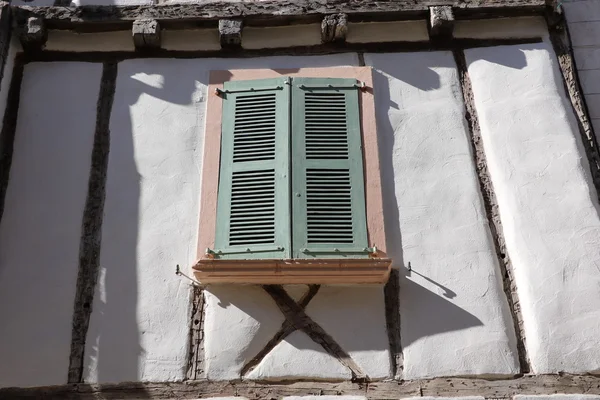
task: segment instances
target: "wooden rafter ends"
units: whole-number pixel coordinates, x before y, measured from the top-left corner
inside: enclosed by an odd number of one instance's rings
[[[325,15],[344,13],[350,22],[363,21],[380,21],[423,18],[427,18],[430,6],[452,6],[456,19],[465,19],[533,15],[541,15],[554,8],[555,0],[408,0],[386,1],[342,0],[269,0],[257,2],[231,2],[208,1],[191,4],[175,4],[108,6],[50,7],[16,6],[12,7],[18,26],[24,26],[29,17],[36,17],[44,19],[49,29],[77,29],[85,25],[88,31],[96,31],[126,29],[137,19],[155,19],[164,27],[171,29],[205,26],[216,26],[219,19],[242,18],[247,26],[283,25],[293,23],[320,22]]]

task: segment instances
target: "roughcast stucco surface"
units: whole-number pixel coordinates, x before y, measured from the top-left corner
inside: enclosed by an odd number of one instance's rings
[[[393,54],[366,54],[366,62],[375,68],[375,91],[378,126],[388,252],[401,274],[400,293],[401,336],[404,359],[404,379],[412,379],[439,376],[466,375],[511,375],[518,372],[514,330],[501,284],[500,272],[480,193],[464,116],[465,112],[453,56],[448,51]]]
[[[83,212],[86,196],[95,126],[96,106],[102,68],[100,64],[74,63],[32,63],[25,67],[12,163],[4,213],[0,226],[0,320],[0,386],[33,386],[66,384],[71,340],[71,329],[79,256],[79,249]]]
[[[573,112],[564,91],[556,58],[549,44],[545,43],[473,49],[466,52],[485,151],[493,184],[496,191],[508,251],[512,261],[524,320],[526,343],[533,371],[539,373],[599,371],[600,367],[600,348],[598,338],[600,327],[600,274],[600,210]]]

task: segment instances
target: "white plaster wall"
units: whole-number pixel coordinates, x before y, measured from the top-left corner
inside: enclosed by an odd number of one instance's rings
[[[404,379],[457,375],[512,375],[518,372],[514,330],[506,299],[501,287],[500,271],[481,198],[464,117],[465,112],[454,60],[450,51],[394,54],[365,54],[365,61],[379,72],[375,76],[375,90],[384,201],[384,213],[389,253],[400,273],[401,334],[404,357]],[[406,270],[410,264],[412,272]]]
[[[574,54],[581,84],[586,100],[592,123],[597,139],[600,140],[600,87],[598,83],[600,79],[600,3],[596,0],[565,0],[563,5],[571,37]]]
[[[426,20],[414,20],[412,21],[372,22],[350,22],[348,25],[348,31],[346,41],[350,43],[396,42],[416,42],[421,41],[425,42],[429,40],[429,37]]]
[[[83,210],[86,198],[95,125],[96,105],[102,68],[100,64],[82,63],[33,63],[25,66],[12,164],[3,218],[0,224],[0,320],[0,386],[34,386],[66,384],[69,364],[72,318],[77,275]]]
[[[68,51],[72,52],[87,51],[135,51],[131,30],[126,30],[107,32],[81,33],[65,30],[48,30],[48,39],[45,46],[45,50],[52,51]]]
[[[204,122],[205,92],[195,76],[198,72],[194,63],[177,63],[170,60],[133,60],[119,63],[115,97],[110,122],[111,135],[100,259],[101,277],[95,297],[86,349],[86,382],[155,381],[172,381],[184,378],[188,349],[190,290],[189,282],[175,275],[176,264],[186,268],[194,262],[198,213],[199,183],[202,149],[202,131]]]
[[[466,52],[489,170],[496,192],[508,250],[513,265],[524,320],[526,343],[533,371],[539,373],[599,371],[600,367],[600,274],[600,211],[574,115],[563,86],[555,55],[549,43],[474,49]]]
[[[548,36],[548,29],[546,21],[543,17],[514,17],[512,18],[478,19],[472,20],[460,20],[456,21],[453,35],[456,38],[497,39],[506,38],[529,38],[544,37]]]
[[[275,57],[248,59],[199,59],[191,60],[149,59],[131,60],[120,63],[111,123],[111,137],[104,222],[102,229],[101,272],[86,348],[85,380],[89,382],[152,381],[169,381],[183,379],[187,360],[189,324],[189,285],[174,274],[176,264],[186,267],[194,263],[195,253],[203,130],[209,71],[221,69],[314,67],[358,64],[356,54],[342,54],[331,57]],[[260,350],[279,328],[283,317],[272,300],[251,287],[224,287],[207,291],[205,348],[207,375],[213,379],[239,379],[242,366]],[[315,370],[315,365],[302,364],[303,374]],[[256,304],[241,300],[245,297],[258,300]],[[329,376],[325,364],[321,374]],[[384,306],[381,296],[379,307],[382,311]],[[273,377],[279,374],[268,369]]]

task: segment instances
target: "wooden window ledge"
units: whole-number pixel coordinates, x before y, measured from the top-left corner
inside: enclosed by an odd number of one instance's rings
[[[383,258],[373,258],[369,259],[320,259],[268,260],[226,260],[204,259],[199,260],[193,267],[195,278],[203,284],[221,283],[238,284],[383,284],[387,282],[391,268],[391,259]]]

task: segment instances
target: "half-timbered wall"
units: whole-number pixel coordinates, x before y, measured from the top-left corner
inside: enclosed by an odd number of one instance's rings
[[[371,381],[466,377],[510,379],[521,374],[596,373],[600,370],[600,204],[592,177],[594,166],[580,116],[586,111],[573,102],[577,92],[543,18],[530,17],[496,22],[457,22],[456,38],[507,40],[492,47],[456,46],[432,51],[348,52],[325,55],[298,54],[243,58],[117,58],[74,54],[83,48],[114,50],[125,43],[115,32],[83,40],[74,50],[67,33],[50,34],[47,46],[70,53],[42,59],[14,58],[21,47],[14,38],[7,59],[0,99],[6,106],[2,134],[15,137],[11,147],[2,149],[11,161],[0,226],[0,387],[30,387],[74,383],[167,382],[204,379],[215,381],[348,381],[359,376]],[[186,273],[195,260],[202,164],[208,79],[211,70],[327,67],[370,66],[373,71],[387,247],[394,266],[390,282],[384,286],[211,286],[195,289],[189,280],[175,274],[177,264]],[[588,14],[598,11],[592,0],[572,1],[566,8],[592,125],[598,130],[594,86],[594,48],[576,31]],[[405,43],[428,40],[425,22],[403,22]],[[308,331],[285,328],[299,314],[319,327]],[[358,44],[362,35],[388,35],[390,30],[364,25],[353,36]],[[278,305],[288,296],[301,305],[294,315],[282,313]],[[267,27],[245,43],[274,37]],[[187,41],[173,37],[170,45],[189,50]]]

